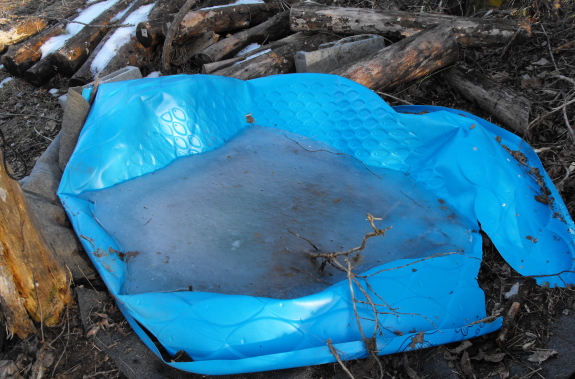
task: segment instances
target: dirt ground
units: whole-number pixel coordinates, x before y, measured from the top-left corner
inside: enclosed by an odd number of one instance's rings
[[[536,150],[573,216],[575,212],[575,43],[567,47],[561,47],[575,40],[575,5],[572,0],[512,0],[507,2],[493,1],[498,7],[481,7],[489,1],[468,0],[467,4],[440,0],[398,1],[403,10],[458,13],[467,6],[467,13],[479,17],[527,17],[533,22],[533,36],[526,44],[496,48],[466,49],[461,51],[460,65],[480,70],[483,74],[513,89],[533,102],[530,128],[524,139]],[[468,378],[519,378],[510,369],[514,364],[532,368],[532,374],[523,377],[544,377],[537,373],[537,361],[530,360],[538,349],[547,349],[552,321],[562,314],[573,312],[575,297],[575,287],[549,289],[535,286],[532,279],[521,277],[508,266],[487,238],[484,244],[484,259],[479,277],[480,284],[485,291],[488,314],[507,314],[512,302],[503,296],[516,282],[520,282],[523,298],[527,307],[520,308],[502,346],[496,343],[497,333],[473,339],[473,346],[463,349],[457,344],[446,346],[444,357],[458,376]],[[50,329],[40,325],[38,334],[25,340],[0,340],[0,378],[16,378],[18,374],[26,378],[125,378],[111,359],[93,343],[93,336],[98,329],[115,328],[129,334],[129,328],[115,305],[111,302],[106,305],[106,314],[94,314],[94,328],[86,331],[81,325],[78,309],[71,305],[60,325]],[[4,82],[0,92],[0,146],[17,180],[29,174],[35,162],[58,133],[63,112],[57,98],[68,91],[68,78],[57,76],[39,89],[17,78]],[[464,110],[498,124],[494,117],[462,98],[435,75],[381,94],[382,98],[392,105],[410,104],[443,106]],[[42,14],[57,18],[69,9],[76,9],[82,1],[50,0],[0,0],[0,28],[21,17]],[[419,365],[423,352],[414,352],[381,357],[384,378],[414,378],[425,377]],[[337,3],[344,6],[383,7],[378,1],[349,0]],[[322,377],[343,377],[343,371],[336,365],[326,365]],[[377,377],[375,372],[356,372],[356,377]],[[74,284],[104,289],[99,282]],[[0,83],[10,76],[5,70],[0,69]],[[190,63],[190,72],[194,72],[195,66]]]

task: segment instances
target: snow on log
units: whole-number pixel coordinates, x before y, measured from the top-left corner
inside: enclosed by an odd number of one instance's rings
[[[70,284],[67,272],[57,261],[53,251],[47,246],[32,214],[29,210],[25,196],[18,182],[10,179],[4,167],[0,167],[0,291],[1,309],[6,322],[9,336],[14,334],[23,339],[36,331],[30,317],[35,321],[42,321],[44,325],[50,326],[58,323],[62,312],[71,300]],[[3,154],[0,150],[0,161]]]
[[[73,20],[68,22],[65,27],[61,24],[35,37],[14,49],[10,48],[6,54],[2,57],[2,61],[10,72],[17,76],[23,76],[25,72],[39,61],[44,59],[50,60],[53,53],[86,28],[85,24],[91,23],[109,9],[114,7],[117,3],[122,2],[124,6],[129,1],[125,0],[106,0],[101,2],[94,4],[85,9]],[[37,79],[45,77],[54,70],[49,70],[47,64],[41,63],[35,69]],[[118,7],[115,11],[119,11],[122,7]]]
[[[531,105],[530,100],[516,93],[512,90],[494,81],[474,70],[464,70],[460,68],[453,67],[440,73],[442,79],[446,82],[467,100],[474,103],[497,118],[501,123],[520,135],[525,134],[528,128]]]
[[[118,69],[128,66],[133,66],[141,68],[148,66],[153,56],[154,49],[150,47],[145,47],[138,42],[135,34],[136,26],[126,26],[118,28],[103,39],[89,58],[72,77],[69,84],[71,86],[77,86],[86,84],[91,82],[98,76],[104,76]],[[135,25],[142,21],[146,20],[154,4],[148,4],[139,8],[125,17],[121,22],[126,24]]]
[[[42,54],[41,47],[51,38],[65,33],[65,26],[62,22],[28,39],[26,42],[16,45],[10,46],[7,52],[0,57],[0,60],[8,72],[14,76],[22,77],[25,71],[31,67],[42,58]]]
[[[201,51],[196,57],[201,62],[205,63],[216,62],[234,56],[244,48],[253,43],[262,43],[266,41],[274,41],[283,38],[290,34],[289,21],[289,11],[285,11],[274,16],[268,20],[254,27],[242,31],[235,34],[216,43]]]
[[[531,34],[531,23],[527,20],[468,18],[440,14],[422,13],[414,13],[398,11],[385,11],[374,9],[333,7],[312,3],[297,3],[292,6],[290,16],[291,27],[293,31],[305,31],[328,32],[351,34],[376,34],[408,37],[430,26],[441,24],[452,27],[459,43],[464,47],[491,46],[504,45],[514,38],[518,41],[527,39]]]
[[[419,78],[429,74],[440,68],[448,66],[458,61],[458,46],[452,28],[443,26],[434,26],[413,36],[395,43],[357,62],[332,71],[331,74],[339,75],[355,81],[373,90],[384,90]]]
[[[173,44],[184,44],[192,38],[209,31],[219,34],[239,29],[249,28],[264,22],[276,14],[285,10],[284,4],[278,3],[274,3],[268,4],[256,3],[254,4],[233,5],[188,12],[183,19],[179,26],[178,32],[174,39]]]
[[[263,53],[259,55],[252,55],[251,58],[212,73],[216,75],[232,77],[239,79],[247,80],[271,75],[291,73],[295,71],[295,67],[294,54],[298,51],[310,51],[317,50],[320,44],[340,39],[341,37],[334,34],[323,33],[310,36],[303,33],[298,33],[285,38],[290,38],[290,42],[282,46]]]
[[[9,46],[17,43],[40,32],[48,27],[48,22],[44,19],[36,17],[31,17],[24,20],[19,21],[9,28],[4,30],[0,30],[0,54],[3,54],[7,50]]]
[[[85,62],[89,55],[110,29],[108,26],[115,21],[114,19],[118,13],[130,4],[130,0],[121,0],[118,1],[91,21],[88,26],[85,26],[72,37],[65,42],[62,46],[51,55],[50,61],[56,68],[59,73],[68,76],[72,76],[81,66]],[[149,2],[152,0],[148,0],[143,3]]]

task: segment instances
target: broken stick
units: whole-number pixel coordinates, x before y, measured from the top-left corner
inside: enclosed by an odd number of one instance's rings
[[[302,38],[305,34],[301,33],[297,33],[275,41],[271,42],[256,49],[250,51],[240,56],[223,60],[217,62],[209,63],[205,63],[202,67],[202,74],[210,74],[214,72],[231,66],[235,64],[249,59],[254,56],[267,52],[270,50],[278,48],[295,42]]]
[[[289,11],[285,11],[274,16],[268,20],[254,27],[242,31],[220,41],[201,51],[196,57],[201,63],[209,63],[218,61],[235,56],[242,49],[250,44],[255,43],[261,44],[267,41],[274,41],[285,37],[291,33],[289,26]]]
[[[318,49],[320,44],[340,39],[339,36],[332,34],[320,34],[309,36],[303,33],[298,33],[292,36],[290,43],[275,49],[258,56],[220,70],[213,72],[214,75],[218,75],[232,77],[245,80],[272,75],[290,73],[295,72],[295,65],[294,56],[296,51],[310,51]]]

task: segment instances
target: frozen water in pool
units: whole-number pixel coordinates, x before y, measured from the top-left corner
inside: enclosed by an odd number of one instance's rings
[[[398,259],[424,257],[432,254],[467,250],[474,234],[456,212],[431,193],[422,189],[405,173],[365,166],[352,157],[325,151],[337,152],[332,146],[277,129],[251,126],[221,147],[211,151],[178,159],[167,167],[104,190],[82,195],[94,203],[94,217],[120,244],[128,272],[122,292],[127,294],[190,290],[281,298],[294,298],[315,293],[345,278],[345,274],[328,265],[322,272],[318,268],[321,261],[313,262],[307,254],[316,251],[312,244],[322,252],[343,251],[360,245],[364,235],[372,230],[366,218],[367,213],[383,219],[375,224],[381,228],[393,226],[384,237],[370,238],[355,271],[360,272]]]

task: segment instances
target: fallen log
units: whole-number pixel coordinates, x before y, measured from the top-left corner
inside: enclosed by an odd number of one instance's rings
[[[318,34],[310,36],[304,33],[298,33],[291,36],[289,43],[265,53],[246,60],[242,62],[214,72],[211,74],[232,77],[239,79],[247,80],[271,75],[291,73],[295,71],[295,65],[294,56],[297,51],[310,51],[317,50],[320,44],[333,41],[342,38],[334,34]]]
[[[22,77],[25,71],[31,67],[42,58],[42,53],[41,48],[43,44],[51,38],[61,34],[65,33],[65,26],[63,23],[59,23],[49,29],[47,29],[23,43],[18,45],[12,45],[5,54],[0,57],[0,60],[8,72],[14,76]]]
[[[531,106],[531,102],[526,98],[516,93],[512,90],[486,77],[480,73],[474,70],[464,70],[460,68],[453,67],[440,73],[442,79],[457,91],[462,96],[496,117],[500,122],[512,130],[522,135],[527,131]]]
[[[136,28],[136,36],[141,44],[146,47],[155,46],[163,42],[164,39],[170,24],[174,17],[173,13],[176,13],[184,4],[186,0],[159,0],[155,7],[150,13],[148,17],[149,21],[145,21],[138,24]]]
[[[9,335],[16,335],[23,339],[35,332],[35,328],[29,317],[48,326],[57,324],[65,307],[71,300],[70,283],[66,270],[58,263],[52,250],[47,247],[32,215],[29,211],[25,196],[18,182],[10,179],[3,165],[0,169],[0,275],[0,292],[2,313],[5,318]],[[0,150],[0,160],[4,159]]]
[[[148,74],[150,64],[153,58],[154,49],[151,47],[146,47],[142,46],[133,34],[130,40],[119,48],[113,58],[102,67],[96,70],[91,67],[92,61],[88,61],[70,78],[69,86],[82,86],[92,82],[98,77],[102,77],[127,66],[134,66],[140,68],[144,76]]]
[[[440,68],[448,66],[458,61],[458,46],[454,33],[450,27],[440,26],[434,26],[413,36],[395,43],[359,61],[335,70],[330,73],[339,75],[355,81],[374,90],[384,90],[411,81],[429,74]]]
[[[40,86],[54,76],[58,71],[64,75],[71,76],[81,65],[87,58],[90,51],[102,38],[109,28],[106,27],[116,15],[119,12],[129,4],[129,0],[121,0],[107,10],[103,12],[77,33],[68,39],[59,49],[52,53],[47,54],[33,66],[24,73],[24,77],[27,81],[36,86]],[[151,0],[138,0],[129,8],[132,10],[145,2],[149,2]]]
[[[162,20],[157,20],[151,19],[151,20],[142,22],[137,25],[136,32],[136,36],[138,40],[142,45],[147,47],[154,46],[158,45],[164,41],[167,30],[166,22]],[[172,17],[169,18],[167,22],[171,22]]]
[[[174,50],[172,52],[171,64],[177,66],[181,66],[187,62],[193,57],[202,51],[218,42],[220,36],[210,31],[203,34],[195,38],[189,45],[183,46],[174,46]]]
[[[285,11],[274,16],[268,20],[252,28],[239,32],[208,47],[195,56],[197,60],[204,63],[216,62],[226,58],[233,57],[245,47],[253,43],[262,43],[266,41],[274,41],[283,38],[290,34],[289,21],[289,11]]]
[[[528,38],[531,34],[531,26],[528,20],[500,19],[466,18],[441,14],[413,13],[398,11],[383,11],[375,9],[346,8],[325,6],[312,3],[299,3],[292,6],[290,13],[290,23],[293,31],[332,32],[350,34],[379,34],[392,37],[408,37],[430,26],[441,24],[451,27],[454,31],[458,42],[464,47],[495,46],[504,45],[514,38],[519,42]],[[518,29],[518,35],[514,37]]]
[[[55,68],[50,61],[50,56],[42,59],[24,73],[24,79],[28,82],[37,87],[39,87],[50,79],[57,74],[56,68]]]
[[[40,32],[48,27],[48,21],[44,19],[36,17],[32,17],[16,22],[16,24],[5,30],[0,30],[0,55],[6,52],[9,46],[17,43]]]
[[[209,31],[219,34],[235,30],[248,28],[260,24],[276,14],[285,10],[284,6],[280,3],[274,3],[268,4],[256,3],[254,4],[233,5],[222,7],[188,12],[179,25],[178,31],[173,42],[175,44],[184,44],[192,38]]]
[[[240,56],[235,57],[219,61],[218,62],[206,63],[202,65],[202,74],[211,74],[240,62],[250,59],[253,57],[269,51],[292,43],[296,43],[306,36],[306,33],[296,33],[276,41],[273,41],[265,45],[263,45]]]
[[[107,27],[111,24],[113,19],[119,12],[130,4],[130,0],[120,0],[98,16],[87,25],[82,28],[78,33],[69,39],[57,50],[50,56],[50,61],[56,68],[59,73],[71,77],[86,60],[89,55],[111,28]],[[150,2],[152,0],[139,0],[132,6],[132,10],[139,6]]]
[[[95,79],[97,75],[104,76],[116,70],[130,65],[142,68],[148,65],[153,56],[154,48],[142,46],[135,37],[135,26],[125,26],[108,33],[84,63],[71,78],[69,84],[71,86],[81,86],[91,82]],[[131,18],[135,16],[136,12],[140,12],[145,7],[155,7],[158,3],[154,5],[149,4],[139,8],[134,12],[126,13],[119,22],[120,24],[129,23]],[[116,42],[124,39],[123,34],[129,31],[127,41],[120,46],[115,46]],[[106,57],[111,59],[102,59]]]

